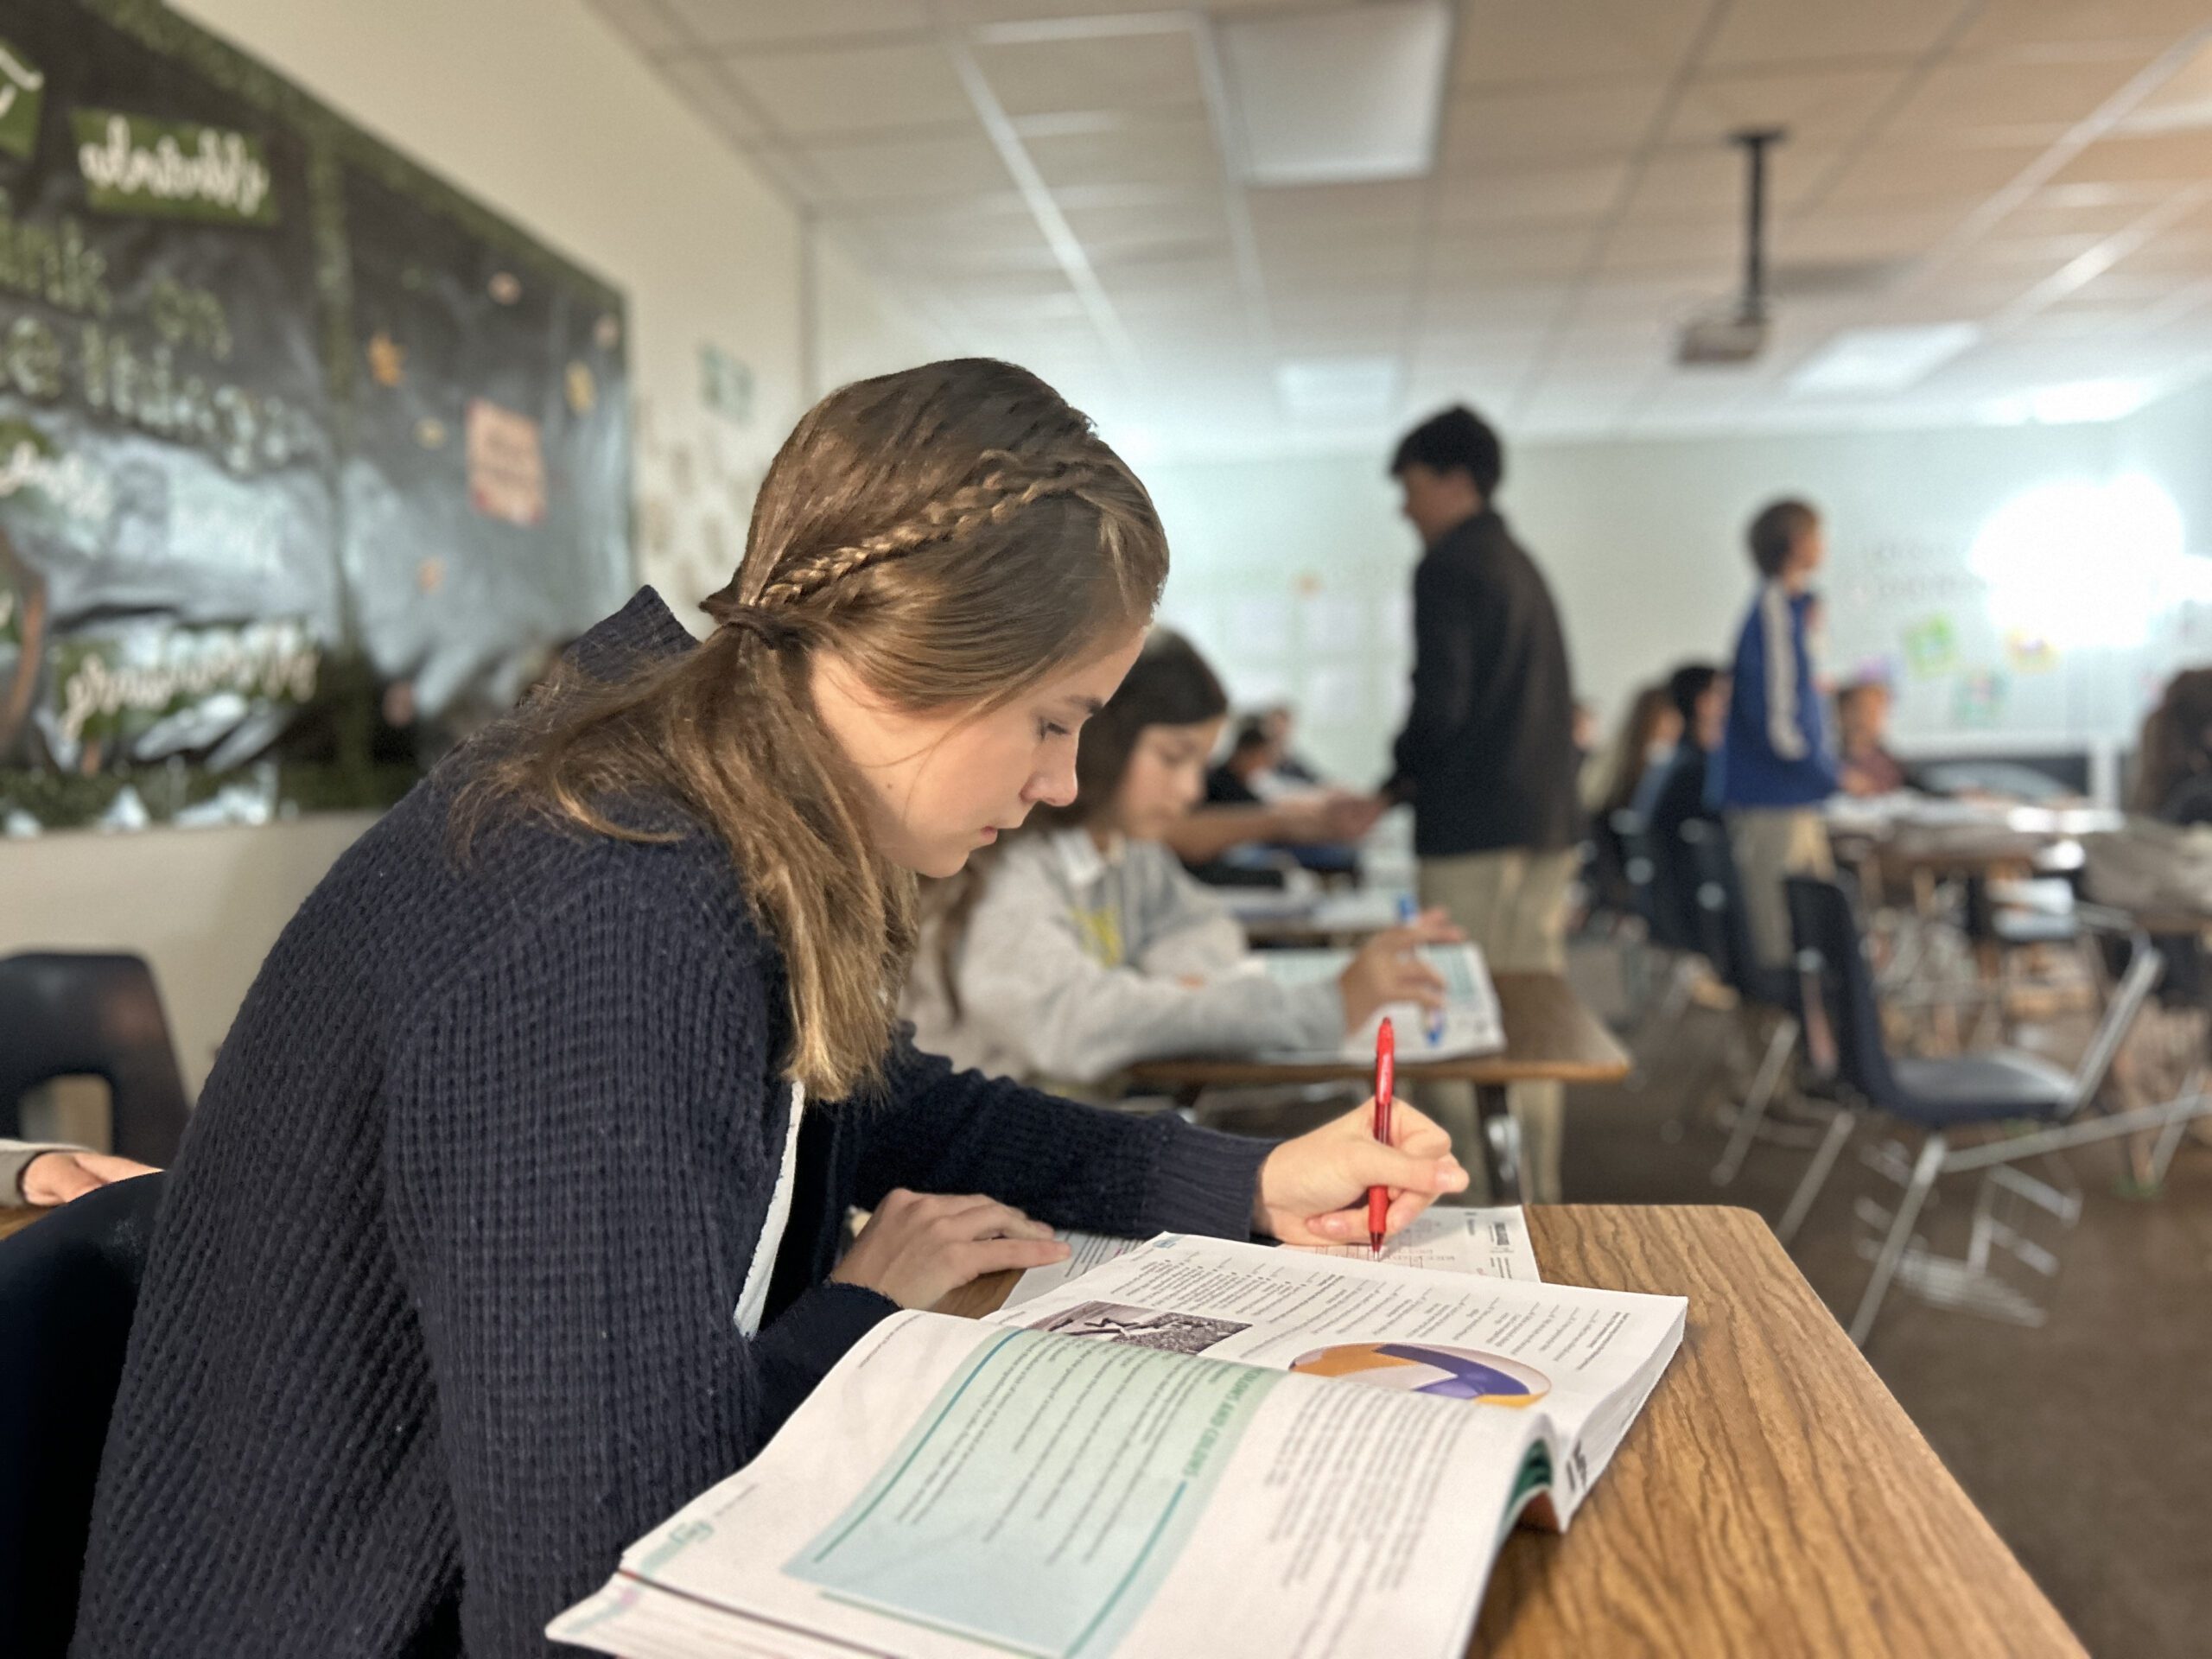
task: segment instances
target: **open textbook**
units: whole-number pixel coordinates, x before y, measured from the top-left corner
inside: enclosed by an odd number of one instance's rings
[[[1401,1063],[1494,1052],[1506,1045],[1495,988],[1478,947],[1464,943],[1420,947],[1419,954],[1445,981],[1445,1002],[1439,1017],[1433,1021],[1427,1011],[1414,1002],[1392,1003],[1376,1012],[1336,1052],[1344,1059],[1372,1062],[1380,1020],[1386,1016],[1393,1020],[1397,1056]],[[1338,977],[1350,963],[1353,953],[1342,950],[1273,950],[1255,953],[1250,960],[1278,982],[1295,985]]]
[[[1363,1244],[1285,1247],[1306,1254],[1541,1282],[1522,1207],[1516,1205],[1495,1207],[1431,1207],[1388,1241],[1378,1258]],[[1142,1246],[1147,1241],[1060,1229],[1054,1235],[1071,1248],[1065,1261],[1023,1272],[1004,1304],[1011,1307],[1039,1297],[1065,1282]]]
[[[631,1547],[611,1582],[548,1626],[553,1638],[638,1659],[708,1659],[708,1656],[1264,1656],[1266,1659],[1453,1659],[1465,1650],[1493,1557],[1516,1516],[1564,1528],[1619,1443],[1681,1342],[1683,1300],[1525,1283],[1168,1235],[981,1323],[920,1312],[893,1315],[855,1344],[756,1459]]]

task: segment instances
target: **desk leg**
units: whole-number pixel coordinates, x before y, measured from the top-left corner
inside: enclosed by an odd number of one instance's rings
[[[1491,1205],[1517,1205],[1522,1201],[1521,1179],[1522,1150],[1519,1123],[1509,1109],[1509,1090],[1502,1084],[1478,1084],[1475,1096]]]

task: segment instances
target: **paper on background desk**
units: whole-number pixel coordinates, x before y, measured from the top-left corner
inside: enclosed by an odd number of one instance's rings
[[[1390,1003],[1373,1014],[1331,1058],[1357,1061],[1371,1061],[1380,1022],[1386,1015],[1393,1020],[1397,1058],[1402,1063],[1495,1052],[1506,1046],[1496,990],[1480,950],[1472,944],[1421,946],[1419,954],[1442,977],[1446,989],[1440,1031],[1432,1037],[1428,1012],[1414,1002]],[[1345,950],[1273,950],[1256,953],[1252,959],[1258,969],[1284,985],[1301,985],[1340,976],[1354,954]]]
[[[1542,1282],[1530,1242],[1524,1209],[1520,1206],[1431,1208],[1386,1243],[1378,1258],[1363,1245],[1283,1247],[1301,1254],[1421,1268],[1533,1283]],[[1055,1236],[1071,1246],[1071,1255],[1063,1262],[1024,1272],[1003,1305],[1010,1307],[1039,1296],[1139,1247],[1147,1241],[1058,1229]]]

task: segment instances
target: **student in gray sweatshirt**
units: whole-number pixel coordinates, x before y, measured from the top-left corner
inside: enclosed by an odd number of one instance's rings
[[[1190,876],[1160,837],[1204,797],[1205,766],[1222,731],[1229,701],[1204,658],[1179,636],[1156,630],[1120,689],[1081,734],[1076,800],[1065,808],[1038,808],[1029,827],[938,889],[905,1000],[918,1046],[963,1066],[1059,1087],[1091,1089],[1136,1061],[1188,1054],[1332,1048],[1390,1001],[1439,1001],[1442,985],[1413,947],[1459,935],[1437,912],[1375,937],[1338,979],[1285,988],[1259,971],[1239,925],[1214,893]]]
[[[62,1204],[111,1182],[154,1172],[149,1166],[71,1145],[0,1139],[0,1204],[49,1206]]]

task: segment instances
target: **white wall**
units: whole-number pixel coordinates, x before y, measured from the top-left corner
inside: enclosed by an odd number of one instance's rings
[[[2060,483],[2096,487],[2133,472],[2150,477],[2179,510],[2192,571],[2212,572],[2212,388],[2113,424],[1510,446],[1500,506],[1551,578],[1567,628],[1579,689],[1611,715],[1633,688],[1688,657],[1725,654],[1752,585],[1742,528],[1764,500],[1799,493],[1819,503],[1829,518],[1831,559],[1824,576],[1832,672],[1882,668],[1897,683],[1897,733],[1908,747],[2015,740],[2022,744],[2125,741],[2158,679],[2178,660],[2212,657],[2212,588],[2191,604],[2134,575],[2125,590],[2147,619],[2142,640],[2120,647],[2017,638],[1971,554],[1991,515],[2030,491]],[[1166,519],[1175,556],[1166,613],[1213,654],[1240,703],[1290,696],[1301,704],[1304,746],[1348,782],[1377,779],[1402,705],[1407,641],[1403,594],[1415,550],[1377,454],[1141,467]],[[2096,544],[2065,563],[2089,599],[2104,600],[2106,571],[2125,565],[2127,550]]]
[[[626,292],[638,424],[637,498],[642,574],[680,607],[723,582],[738,557],[758,474],[809,397],[802,378],[809,311],[802,301],[801,226],[795,214],[576,0],[179,0],[176,8],[289,75],[339,110]],[[188,1086],[196,1089],[262,956],[303,895],[366,821],[347,815],[252,830],[155,830],[126,836],[61,835],[0,845],[0,952],[41,946],[137,949],[150,957],[168,1002]],[[912,360],[904,321],[871,303],[863,275],[836,264],[833,299],[815,316],[817,356],[836,364]],[[751,367],[756,389],[752,420],[740,425],[702,407],[698,349],[709,342]]]

